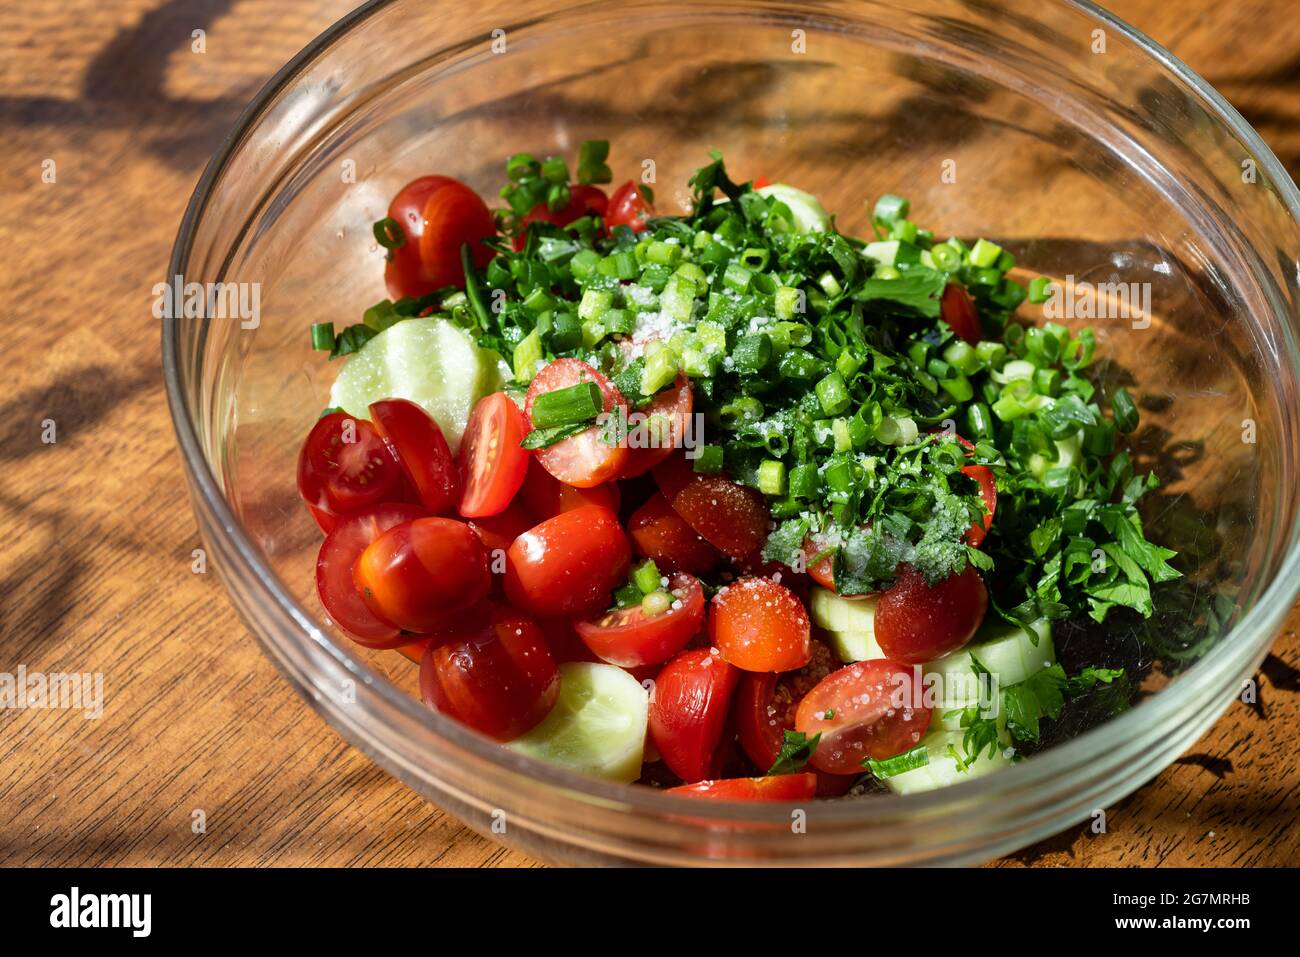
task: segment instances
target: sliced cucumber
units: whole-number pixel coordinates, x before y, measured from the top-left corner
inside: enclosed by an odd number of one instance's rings
[[[841,597],[829,590],[815,585],[812,590],[811,605],[811,612],[814,623],[827,630],[841,632],[870,632],[874,634],[874,624],[876,599],[872,597],[850,599]]]
[[[948,752],[950,744],[958,753],[962,753],[963,733],[959,731],[948,731],[941,730],[928,732],[922,739],[929,754],[929,764],[885,779],[883,783],[893,792],[903,794],[934,790],[986,775],[1009,766],[1011,762],[1004,748],[1000,748],[991,756],[985,751],[963,771],[959,770],[957,762]]]
[[[765,197],[773,197],[784,203],[791,210],[797,230],[802,233],[827,231],[829,224],[829,215],[816,197],[806,192],[782,183],[775,183],[759,188],[756,192]]]
[[[420,404],[438,423],[454,455],[457,451],[472,408],[485,395],[500,390],[504,381],[500,357],[493,351],[479,348],[468,332],[448,320],[428,317],[400,321],[374,337],[344,363],[331,391],[330,404],[360,418],[367,418],[370,403],[387,398],[404,398]]]
[[[951,654],[924,665],[922,670],[926,676],[937,675],[940,681],[931,727],[956,731],[960,726],[960,716],[943,717],[946,712],[964,708],[979,701],[978,679],[972,666],[972,657],[997,678],[997,688],[1004,688],[1018,683],[1056,661],[1052,642],[1050,622],[1044,618],[1029,626],[1038,637],[1036,645],[1021,627],[1001,622],[985,625],[965,647]]]
[[[526,734],[506,745],[516,751],[594,776],[630,784],[640,776],[648,721],[648,696],[646,690],[631,674],[613,665],[579,662],[559,665],[561,685],[557,702],[545,719]]]
[[[882,659],[887,657],[876,642],[874,631],[843,632],[826,630],[827,642],[839,660],[846,663]]]

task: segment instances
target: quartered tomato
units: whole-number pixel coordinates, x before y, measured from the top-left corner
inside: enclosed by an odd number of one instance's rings
[[[459,513],[466,518],[477,518],[497,514],[505,510],[523,484],[532,456],[519,445],[529,430],[527,417],[503,391],[483,397],[476,405],[468,422],[459,455],[459,470],[463,487]]]
[[[679,375],[672,386],[656,394],[648,405],[637,413],[645,418],[632,424],[628,438],[628,457],[620,477],[631,478],[645,473],[671,455],[674,450],[682,445],[693,410],[693,393],[689,378]]]
[[[522,250],[526,242],[526,227],[534,222],[540,221],[563,227],[585,216],[605,217],[609,204],[609,200],[601,189],[595,186],[579,184],[570,186],[570,200],[561,210],[551,210],[547,204],[541,203],[534,207],[520,222],[514,244],[515,250]]]
[[[883,659],[856,662],[834,672],[820,682],[803,698],[796,712],[795,728],[809,737],[819,733],[821,737],[810,762],[817,769],[834,774],[861,774],[866,757],[882,760],[910,749],[918,743],[929,725],[932,711],[923,704],[923,688],[910,667]]]
[[[536,458],[550,474],[563,483],[580,488],[596,486],[619,475],[627,459],[627,448],[621,444],[608,444],[603,440],[601,427],[594,425],[582,432],[536,451]],[[601,392],[604,412],[609,413],[620,407],[625,415],[628,403],[608,379],[589,365],[576,359],[567,358],[554,361],[538,372],[528,389],[524,411],[531,417],[532,409],[539,395],[586,382],[594,382]]]
[[[668,590],[674,599],[674,605],[664,612],[648,616],[640,604],[612,610],[590,619],[575,622],[576,631],[591,650],[604,661],[627,668],[634,668],[666,661],[684,647],[701,629],[705,616],[705,603],[701,583],[691,575],[676,573],[669,578]]]
[[[649,711],[649,728],[652,739],[667,766],[684,781],[693,782],[716,777],[723,761],[722,741],[731,701],[740,673],[711,649],[684,650],[666,664],[657,676]]]
[[[874,621],[876,637],[882,651],[892,660],[909,664],[929,662],[960,648],[969,641],[983,620],[988,604],[987,591],[982,578],[973,565],[968,564],[963,571],[930,585],[923,574],[911,565],[905,564],[899,567],[895,583],[881,594],[877,602]]]
[[[517,537],[507,554],[505,589],[513,605],[539,616],[587,616],[608,607],[613,589],[626,579],[631,557],[631,549],[616,516],[608,510],[597,506],[586,506],[556,515]]]
[[[537,521],[552,517],[562,512],[589,505],[598,505],[617,514],[621,500],[618,484],[611,482],[588,488],[578,488],[559,482],[535,459],[530,465],[520,493],[520,498]]]
[[[655,215],[638,186],[633,181],[628,181],[611,195],[605,219],[607,228],[612,231],[615,226],[626,225],[635,232],[640,232],[647,228],[646,217]]]
[[[403,471],[393,452],[370,422],[338,411],[320,418],[309,433],[298,458],[298,487],[303,500],[316,511],[338,516],[388,501],[402,501],[408,496]]]
[[[671,500],[672,506],[693,529],[718,549],[735,559],[742,559],[750,555],[762,545],[768,535],[771,516],[766,501],[759,492],[718,475],[694,475]]]
[[[341,517],[323,542],[319,551],[316,570],[317,589],[321,602],[329,616],[359,643],[374,648],[391,648],[412,641],[413,636],[403,635],[395,624],[376,615],[364,601],[354,582],[354,566],[367,547],[389,529],[427,515],[422,507],[406,504],[383,504],[364,511]]]
[[[461,246],[468,243],[476,266],[483,268],[495,253],[481,241],[496,234],[495,223],[486,205],[470,187],[450,177],[426,176],[411,182],[399,192],[390,205],[387,215],[399,224],[405,237],[404,245],[392,251],[385,268],[385,279],[390,295],[395,299],[405,296],[421,296],[448,286],[463,286],[464,278],[460,258]]]
[[[752,577],[740,579],[718,591],[710,605],[709,626],[711,640],[728,662],[745,671],[760,672],[780,672],[796,670],[808,664],[811,656],[811,624],[802,602],[787,588],[769,578]]]
[[[385,440],[393,447],[400,465],[416,490],[422,504],[433,514],[443,514],[454,510],[459,497],[459,478],[449,447],[438,423],[416,403],[403,399],[385,399],[370,405],[369,410],[374,424]]]
[[[959,338],[971,345],[977,345],[983,336],[974,301],[968,292],[958,284],[949,282],[942,295],[940,305],[942,318]]]
[[[364,602],[375,616],[410,632],[425,633],[448,625],[457,615],[487,597],[492,584],[487,554],[480,539],[468,525],[452,519],[429,517],[402,523],[385,531],[366,547],[354,566],[354,580]]]
[[[464,624],[430,645],[421,664],[420,684],[424,703],[500,741],[509,741],[527,731],[544,718],[555,702],[559,689],[559,674],[540,627],[534,621],[512,609],[492,605],[465,616]]]
[[[661,493],[655,493],[628,520],[628,531],[638,554],[651,558],[659,568],[670,571],[679,570],[695,575],[703,575],[716,569],[722,562],[722,554],[698,534],[671,507]]]
[[[817,789],[817,776],[811,773],[795,773],[771,776],[729,779],[708,780],[667,789],[666,793],[716,800],[755,801],[794,801],[810,799],[815,796]]]

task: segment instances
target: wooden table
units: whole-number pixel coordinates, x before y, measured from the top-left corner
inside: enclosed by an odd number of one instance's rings
[[[5,352],[12,381],[0,413],[0,507],[6,544],[0,558],[0,670],[104,672],[106,708],[99,721],[60,711],[0,711],[0,865],[530,865],[536,863],[475,835],[392,780],[321,722],[277,674],[239,623],[214,576],[190,569],[197,539],[161,388],[157,323],[149,317],[149,288],[163,274],[178,220],[204,162],[265,77],[349,7],[346,0],[118,0],[29,0],[0,9],[0,141]],[[1293,612],[1261,679],[1262,710],[1235,705],[1193,751],[1110,813],[1108,834],[1068,831],[1000,863],[1042,865],[1257,865],[1297,863],[1300,782],[1295,729],[1300,719],[1300,616]],[[1263,133],[1294,175],[1300,167],[1300,20],[1286,0],[1243,2],[1120,0],[1117,13],[1161,40],[1223,91]],[[192,30],[206,30],[204,53],[192,52]],[[55,182],[42,181],[52,159]]]

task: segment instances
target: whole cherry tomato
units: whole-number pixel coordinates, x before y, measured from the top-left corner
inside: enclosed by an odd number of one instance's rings
[[[470,243],[473,260],[478,269],[484,267],[495,253],[481,241],[496,234],[495,223],[486,205],[470,187],[450,177],[426,176],[413,181],[401,190],[390,205],[387,215],[400,226],[404,240],[398,248],[391,250],[385,269],[385,279],[391,297],[421,296],[448,286],[464,287],[464,277],[460,259],[460,248]]]
[[[963,571],[931,585],[922,573],[909,564],[899,566],[896,582],[877,599],[874,624],[876,637],[882,651],[892,660],[909,664],[929,662],[960,648],[969,641],[983,620],[988,604],[987,591],[982,578],[974,566],[968,564]]]

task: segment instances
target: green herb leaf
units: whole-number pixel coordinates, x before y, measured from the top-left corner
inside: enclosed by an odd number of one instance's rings
[[[768,770],[767,775],[771,776],[795,773],[802,771],[810,759],[819,742],[821,734],[816,734],[809,738],[802,732],[786,730],[780,751],[772,767]]]

